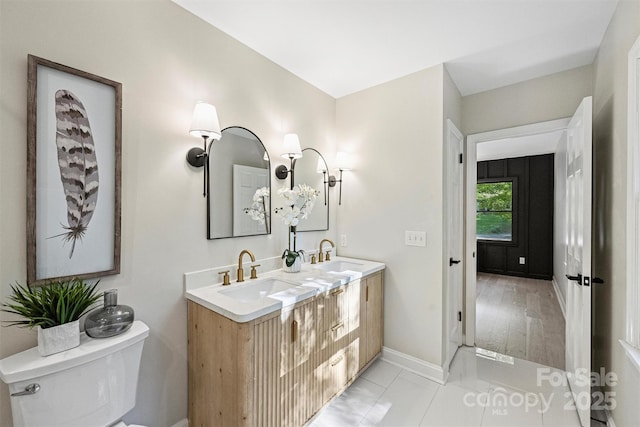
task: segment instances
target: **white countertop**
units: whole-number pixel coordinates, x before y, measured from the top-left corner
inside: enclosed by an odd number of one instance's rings
[[[386,264],[378,262],[342,257],[333,257],[331,261],[312,265],[308,263],[303,264],[302,270],[297,273],[288,273],[281,270],[276,270],[263,274],[257,279],[246,279],[242,283],[233,282],[226,287],[219,283],[192,288],[185,291],[186,298],[199,304],[236,322],[243,323],[276,311],[336,287],[384,269]]]

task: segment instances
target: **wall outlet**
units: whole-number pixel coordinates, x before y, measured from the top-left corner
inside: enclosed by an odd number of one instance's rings
[[[422,231],[405,231],[405,245],[412,246],[422,246],[422,247],[426,246],[426,232]]]
[[[520,265],[524,265],[525,263],[525,257],[519,257],[519,263]]]
[[[346,234],[342,234],[341,236],[340,234],[340,246],[342,247],[346,247],[347,245],[347,236]]]

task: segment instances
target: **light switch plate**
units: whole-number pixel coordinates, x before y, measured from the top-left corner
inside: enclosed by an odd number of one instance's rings
[[[524,265],[525,263],[525,257],[519,257],[519,263],[520,265]]]
[[[340,246],[342,247],[346,247],[347,245],[347,236],[346,234],[342,234],[341,236],[340,234]]]
[[[422,247],[426,246],[426,232],[422,231],[405,231],[405,245],[412,246],[420,246]]]

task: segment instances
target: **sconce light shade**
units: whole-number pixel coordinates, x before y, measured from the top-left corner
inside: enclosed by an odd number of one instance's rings
[[[187,154],[187,162],[194,167],[204,167],[204,183],[203,196],[206,196],[207,181],[208,177],[207,154],[207,139],[220,140],[222,136],[216,108],[212,105],[204,102],[200,102],[196,104],[193,114],[192,121],[189,131],[191,135],[202,138],[203,142],[203,148],[195,147],[191,148]]]
[[[336,169],[340,170],[345,171],[351,170],[351,161],[349,153],[345,152],[337,152],[336,157]]]
[[[340,183],[339,198],[339,205],[341,205],[342,195],[343,171],[347,171],[351,170],[351,160],[348,152],[336,152],[336,168],[339,172],[339,179],[333,181],[335,186],[335,182]]]
[[[280,157],[290,159],[291,165],[289,169],[283,165],[278,166],[275,171],[275,174],[278,179],[285,179],[289,175],[291,175],[291,181],[290,186],[292,190],[294,185],[293,176],[294,173],[293,168],[293,160],[303,157],[298,135],[291,133],[284,136],[283,151]]]
[[[297,159],[302,157],[302,152],[298,136],[299,135],[291,133],[292,134],[286,134],[284,137],[283,151],[281,155],[282,158]]]
[[[221,131],[218,117],[216,107],[210,104],[204,102],[200,102],[196,104],[193,115],[191,126],[189,131],[191,135],[206,138],[217,140],[221,139]]]

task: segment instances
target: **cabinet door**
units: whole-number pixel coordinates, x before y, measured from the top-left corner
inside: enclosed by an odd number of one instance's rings
[[[250,385],[245,396],[255,417],[246,420],[246,424],[253,427],[264,427],[278,425],[282,425],[282,415],[279,409],[281,404],[282,378],[281,372],[282,360],[281,350],[284,344],[282,337],[282,322],[280,316],[275,316],[266,320],[256,322],[253,326],[252,354],[254,367],[250,377],[246,379],[246,384]],[[230,359],[238,356],[232,351],[233,347],[220,347],[219,352]],[[215,392],[221,396],[226,396],[228,390],[219,387]],[[236,425],[234,424],[221,424],[212,423],[204,425]]]
[[[358,341],[358,370],[362,370],[382,349],[383,331],[383,296],[382,273],[376,273],[361,280],[360,289],[360,304],[359,311],[360,323]]]
[[[366,316],[366,357],[367,363],[382,351],[383,339],[383,292],[382,273],[377,273],[367,278],[365,290]]]
[[[368,278],[360,279],[359,288],[359,302],[358,313],[359,311],[358,328],[353,332],[357,331],[358,355],[358,371],[361,371],[369,361],[367,347],[368,336],[367,327],[368,323],[367,318],[368,288],[367,289]]]
[[[307,362],[314,351],[317,344],[316,342],[317,316],[316,311],[317,303],[313,301],[294,308],[283,309],[280,317],[282,326],[282,344],[281,375],[284,375],[293,369]]]
[[[300,426],[320,408],[322,402],[320,400],[321,392],[316,380],[318,374],[317,335],[317,303],[315,299],[310,302],[292,309],[284,309],[280,317],[282,350],[281,355],[281,397],[280,401],[282,417],[282,426]]]

